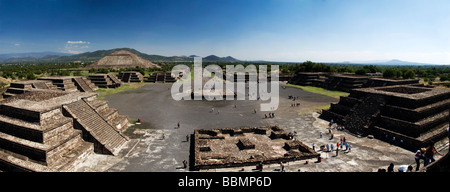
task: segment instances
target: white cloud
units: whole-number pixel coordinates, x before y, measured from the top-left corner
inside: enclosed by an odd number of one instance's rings
[[[67,41],[68,44],[90,44],[90,42],[82,41]]]
[[[20,46],[22,44],[18,43],[14,43],[14,46]]]
[[[67,41],[63,49],[62,48],[62,52],[74,54],[78,54],[81,53],[86,52],[85,48],[86,49],[90,47],[88,46],[90,43],[91,42],[83,41]]]

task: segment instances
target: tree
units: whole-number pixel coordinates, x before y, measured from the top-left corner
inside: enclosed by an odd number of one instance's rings
[[[397,71],[395,69],[389,68],[387,69],[383,72],[383,77],[386,78],[391,78],[396,77],[397,73]]]
[[[355,71],[355,74],[360,75],[366,75],[366,70],[364,69],[359,69]]]
[[[407,70],[405,73],[404,71],[403,78],[404,79],[413,79],[415,76],[415,72],[412,70],[411,69]]]

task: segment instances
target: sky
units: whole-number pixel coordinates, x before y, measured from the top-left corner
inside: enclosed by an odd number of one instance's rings
[[[445,0],[265,0],[106,0],[0,0],[0,53],[14,53],[51,51],[77,54],[84,52],[125,47],[132,48],[144,53],[168,56],[192,55],[207,56],[212,54],[223,57],[232,56],[241,60],[257,60],[299,62],[308,60],[319,62],[369,61],[399,59],[405,61],[439,64],[450,64],[450,1]]]

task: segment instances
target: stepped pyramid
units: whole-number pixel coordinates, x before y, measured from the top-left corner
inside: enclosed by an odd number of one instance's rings
[[[127,128],[127,118],[118,114],[117,109],[112,109],[107,106],[106,102],[97,100],[97,94],[90,92],[67,92],[52,90],[32,90],[30,91],[7,99],[0,104],[0,170],[9,171],[73,171],[76,165],[84,161],[89,154],[96,153],[118,155],[119,151],[125,146],[129,139],[121,133]]]
[[[86,69],[97,68],[95,69],[102,68],[111,68],[115,69],[128,68],[134,68],[138,67],[145,68],[161,68],[160,66],[153,63],[134,54],[128,51],[123,50],[121,51],[117,51],[101,59],[86,67]]]
[[[444,138],[446,134],[446,129],[449,124],[450,90],[404,85],[396,85],[381,87],[352,89],[348,97],[341,97],[339,103],[335,104],[332,103],[330,109],[322,111],[321,118],[331,120],[345,126],[346,130],[359,135],[371,135],[379,139],[407,149],[416,150],[420,148],[425,147],[432,141],[436,142]]]

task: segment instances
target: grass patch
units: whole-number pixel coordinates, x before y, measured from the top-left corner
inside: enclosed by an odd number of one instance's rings
[[[350,94],[346,92],[336,91],[327,90],[323,88],[310,86],[303,86],[290,84],[286,84],[286,86],[294,87],[302,89],[302,90],[314,93],[328,96],[340,99],[340,96],[347,96]]]
[[[309,108],[304,111],[298,113],[298,115],[301,115],[310,113],[314,111],[328,109],[331,107],[331,104],[327,104],[329,105],[316,106],[316,107]]]
[[[95,92],[98,93],[98,99],[103,99],[108,95],[116,94],[118,93],[127,91],[139,88],[145,85],[147,83],[141,82],[143,83],[137,83],[121,84],[123,85],[117,88],[98,88],[100,89]]]
[[[141,137],[143,135],[141,134],[137,134],[133,133],[138,129],[143,130],[149,129],[152,129],[151,125],[148,123],[142,122],[139,124],[135,124],[139,121],[137,119],[133,118],[128,118],[128,122],[132,125],[125,130],[124,133],[125,135],[131,139],[136,139]]]

